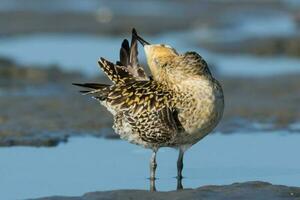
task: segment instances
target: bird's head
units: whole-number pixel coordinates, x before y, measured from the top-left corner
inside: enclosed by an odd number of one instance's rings
[[[175,49],[168,45],[162,44],[151,44],[138,35],[136,31],[133,28],[133,34],[137,39],[143,46],[145,53],[147,61],[147,63],[149,67],[154,79],[158,78],[157,77],[161,72],[162,68],[163,68],[169,64],[178,54]]]
[[[151,44],[142,38],[135,32],[133,32],[139,42],[143,45],[149,67],[153,76],[153,79],[159,81],[164,81],[161,79],[168,80],[184,80],[188,78],[196,78],[204,75],[205,77],[206,75],[210,76],[210,72],[205,61],[203,60],[201,56],[194,52],[188,52],[182,55],[178,54],[176,50],[170,46],[165,44]]]

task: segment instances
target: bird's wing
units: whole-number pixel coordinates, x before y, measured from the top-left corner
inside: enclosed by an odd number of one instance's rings
[[[172,142],[172,140],[176,135],[178,131],[178,125],[176,124],[176,120],[173,118],[175,117],[174,113],[172,109],[165,106],[159,110],[155,110],[150,112],[146,112],[144,115],[134,116],[128,116],[127,118],[127,122],[129,117],[132,121],[131,126],[135,133],[138,133],[140,138],[144,141],[154,144],[164,144]]]
[[[130,82],[134,80],[137,81],[147,81],[150,79],[149,78],[146,74],[143,68],[139,63],[138,58],[138,47],[137,34],[135,28],[134,30],[133,28],[132,33],[131,43],[129,47],[129,43],[127,39],[123,40],[120,50],[120,61],[117,61],[116,64],[113,63],[101,57],[98,63],[100,67],[112,82],[116,84],[123,84],[126,82]]]
[[[136,36],[137,35],[135,29],[132,30],[132,35],[130,47],[127,39],[123,40],[120,51],[120,61],[117,62],[117,66],[118,65],[124,68],[133,76],[135,80],[149,80],[149,78],[146,74],[143,68],[139,63],[138,58],[138,44]]]
[[[135,114],[139,114],[143,113],[147,111],[149,112],[155,110],[159,110],[165,106],[172,106],[171,103],[172,94],[170,92],[165,90],[159,85],[154,81],[135,81],[130,83],[121,85],[116,85],[112,87],[111,91],[108,96],[107,100],[109,104],[119,110],[128,110]]]
[[[84,95],[90,94],[94,94],[97,93],[97,99],[102,101],[106,99],[111,87],[110,85],[95,83],[73,83],[73,85],[74,85],[85,88],[85,90],[81,90],[80,92]]]
[[[123,84],[127,82],[131,82],[131,81],[135,80],[133,76],[128,70],[128,69],[123,66],[120,66],[109,61],[101,57],[98,62],[99,66],[111,81],[116,84]]]
[[[172,101],[172,94],[164,90],[153,81],[136,81],[136,82],[126,85],[115,86],[111,91],[107,97],[107,103],[114,109],[124,113],[127,122],[131,125],[134,130],[134,132],[139,134],[141,139],[147,142],[154,143],[165,143],[171,140],[177,132],[179,126],[176,112],[173,108]]]

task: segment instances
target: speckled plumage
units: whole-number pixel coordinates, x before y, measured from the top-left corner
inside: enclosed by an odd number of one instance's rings
[[[124,39],[120,52],[120,60],[114,64],[102,58],[98,61],[101,68],[114,84],[113,85],[93,84],[75,84],[92,89],[88,91],[83,91],[84,94],[92,94],[94,98],[100,101],[114,115],[114,130],[119,134],[121,138],[133,143],[152,149],[156,152],[159,147],[175,147],[181,149],[178,163],[182,162],[183,152],[189,147],[197,142],[213,130],[222,117],[224,105],[224,99],[221,85],[212,76],[207,64],[201,56],[194,52],[188,52],[184,54],[179,54],[172,48],[166,45],[145,45],[144,47],[148,64],[152,74],[152,78],[147,77],[142,67],[139,65],[137,57],[137,37],[134,31],[130,47],[128,41]],[[179,175],[181,177],[181,169]]]

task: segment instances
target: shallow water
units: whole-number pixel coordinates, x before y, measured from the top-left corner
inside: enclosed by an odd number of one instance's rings
[[[17,62],[28,65],[45,65],[56,64],[65,70],[72,71],[76,70],[84,73],[90,75],[97,73],[102,73],[98,66],[97,61],[100,56],[112,61],[118,60],[118,50],[123,39],[119,37],[108,37],[102,36],[100,37],[85,35],[43,34],[45,35],[35,35],[0,39],[0,56],[10,57],[17,60]],[[166,34],[155,37],[144,37],[148,40],[154,43],[158,43],[163,41],[178,49],[178,52],[195,51],[199,53],[211,64],[215,65],[220,74],[234,76],[244,75],[245,76],[259,76],[274,75],[278,74],[300,72],[300,59],[284,57],[264,57],[215,54],[195,46],[191,37],[196,33],[190,32],[181,32]],[[144,52],[140,48],[140,61],[145,62]]]
[[[33,198],[54,195],[63,195],[72,196],[81,195],[85,192],[120,189],[148,189],[149,161],[151,151],[120,140],[110,140],[87,137],[85,138],[73,138],[67,143],[54,148],[44,148],[22,147],[0,148],[0,195],[1,199],[8,199]],[[240,182],[254,180],[267,181],[272,183],[293,186],[300,186],[300,162],[298,158],[300,135],[286,134],[282,131],[262,134],[240,134],[224,135],[218,134],[210,135],[193,147],[186,153],[183,186],[188,189],[210,184],[230,184],[234,182]],[[176,189],[176,166],[177,152],[172,149],[165,148],[158,151],[158,179],[156,183],[157,189],[163,191]]]
[[[48,34],[44,35],[34,35],[8,38],[4,39],[0,39],[0,56],[4,56],[16,59],[17,62],[27,65],[49,65],[56,64],[65,70],[72,71],[77,70],[91,75],[92,74],[99,71],[97,62],[100,57],[101,56],[111,60],[116,60],[119,52],[115,49],[119,49],[122,39],[120,38],[100,37],[84,35],[70,35]]]

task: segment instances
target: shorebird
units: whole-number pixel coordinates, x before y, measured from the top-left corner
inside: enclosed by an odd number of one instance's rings
[[[86,91],[80,91],[84,94],[90,94],[109,110],[114,117],[114,123],[113,127],[115,132],[119,134],[121,138],[135,144],[140,145],[153,151],[150,162],[150,180],[155,180],[155,174],[157,165],[156,160],[156,155],[159,148],[164,147],[172,147],[179,150],[179,154],[177,162],[177,177],[180,181],[181,186],[184,152],[212,131],[216,126],[220,120],[223,114],[224,104],[224,98],[222,88],[218,81],[213,77],[206,62],[200,55],[195,52],[187,52],[183,54],[179,54],[175,49],[168,45],[162,44],[151,44],[138,35],[134,28],[132,32],[131,46],[125,38],[122,44],[120,52],[120,60],[115,64],[103,58],[98,61],[100,67],[113,83],[112,85],[94,83],[74,84],[83,87],[90,89]],[[152,76],[148,77],[143,68],[138,61],[137,40],[143,45],[148,65],[150,69]]]

